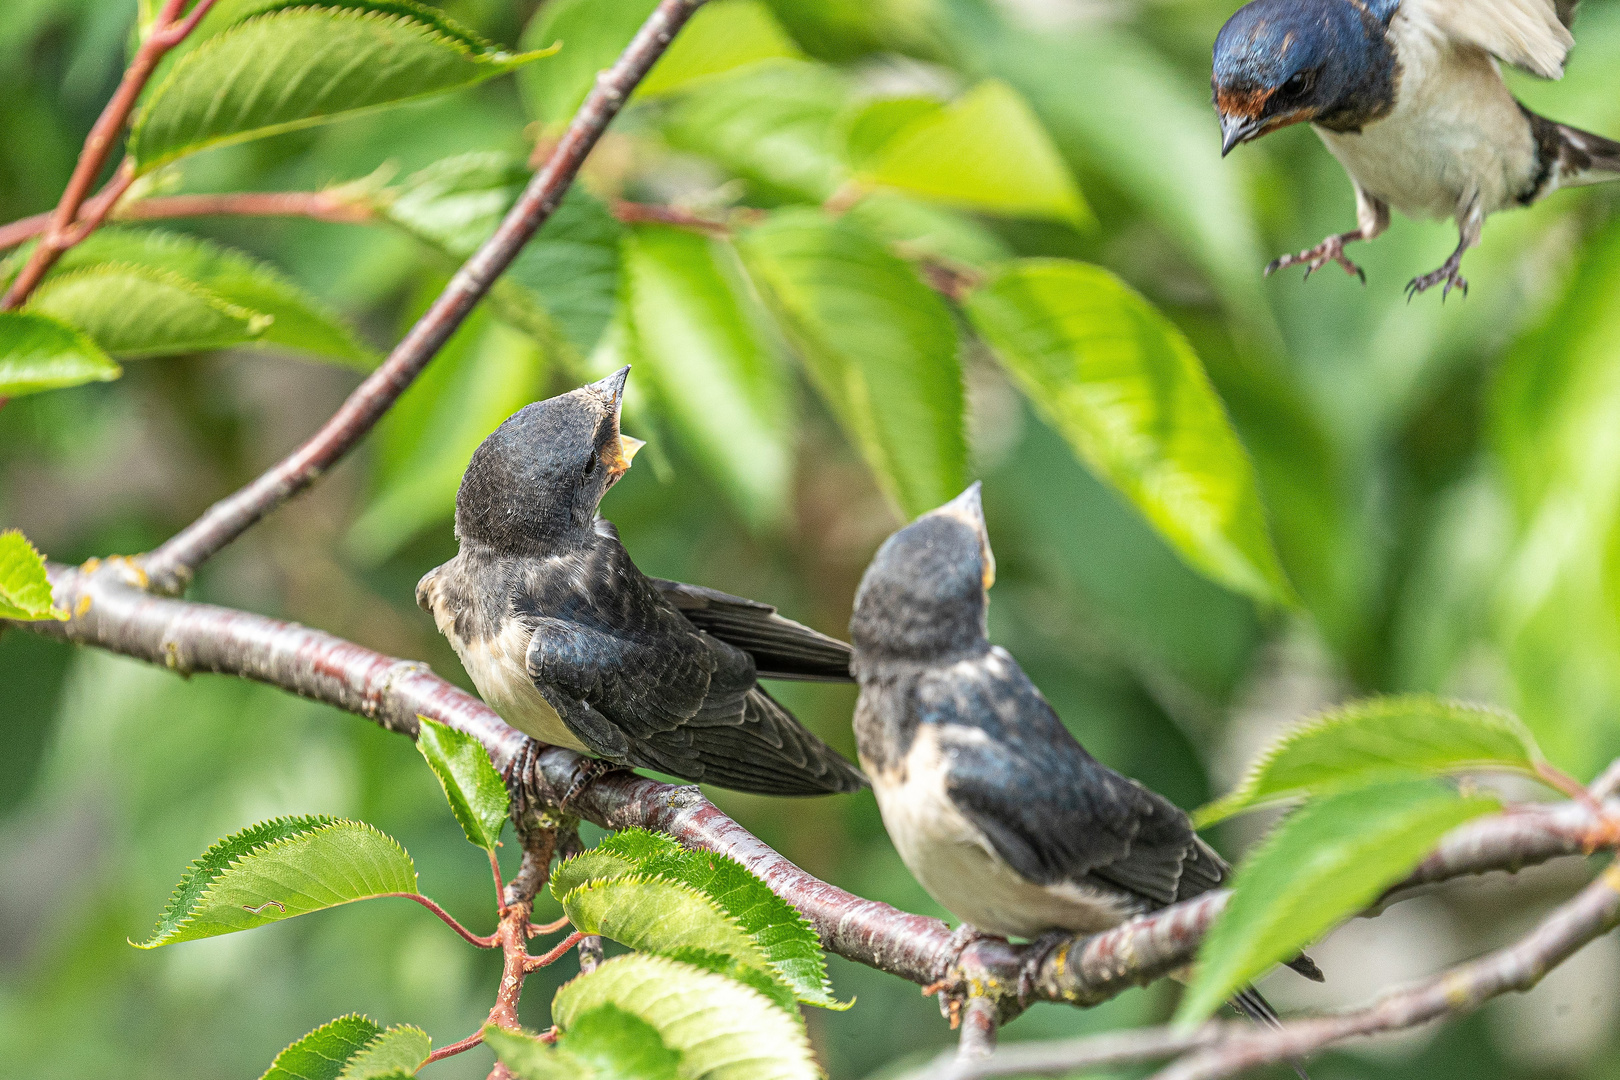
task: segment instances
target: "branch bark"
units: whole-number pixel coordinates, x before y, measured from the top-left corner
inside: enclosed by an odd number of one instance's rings
[[[161,59],[189,35],[216,0],[198,0],[189,14],[183,14],[187,0],[166,0],[146,38],[139,45],[115,92],[92,127],[68,183],[43,232],[42,238],[0,302],[0,310],[10,310],[20,306],[62,254],[94,230],[134,179],[132,162],[125,160],[104,192],[86,207],[86,201],[142,91]],[[88,211],[81,220],[81,207]]]
[[[351,395],[329,421],[294,452],[245,487],[212,506],[203,516],[145,557],[141,563],[153,590],[174,595],[183,590],[198,567],[269,512],[308,487],[351,449],[406,390],[534,234],[550,218],[587,157],[635,87],[665,51],[675,34],[705,0],[662,0],[612,68],[598,74],[598,80],[545,165],[535,174],[493,235],[467,260],[428,310],[380,366]]]
[[[139,590],[139,568],[123,559],[77,568],[50,566],[55,603],[72,614],[71,619],[14,625],[162,665],[178,673],[211,672],[251,678],[344,709],[414,738],[422,714],[478,737],[521,801],[553,806],[572,783],[584,758],[565,749],[543,746],[512,729],[481,701],[434,675],[426,666],[380,654],[321,631],[249,613],[151,595]],[[601,777],[576,796],[569,810],[605,828],[637,826],[667,833],[691,848],[727,854],[745,865],[811,921],[827,950],[925,986],[949,976],[997,1003],[1004,1020],[1017,1012],[1015,988],[1026,948],[990,938],[957,948],[945,923],[851,894],[805,873],[712,805],[695,787],[676,787],[620,770]],[[1035,981],[1034,998],[1090,1006],[1152,981],[1188,963],[1229,895],[1219,890],[1052,951]],[[1570,802],[1521,809],[1470,823],[1451,833],[1410,878],[1389,895],[1470,874],[1526,866],[1562,856],[1586,854],[1605,843],[1620,843],[1611,833],[1620,804],[1609,802],[1607,819],[1584,803]]]

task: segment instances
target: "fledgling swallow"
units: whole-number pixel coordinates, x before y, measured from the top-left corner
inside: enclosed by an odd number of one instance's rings
[[[854,722],[860,760],[872,783],[886,829],[906,865],[930,894],[964,924],[959,933],[1029,938],[1050,945],[1071,933],[1094,933],[1216,887],[1228,876],[1228,864],[1195,833],[1186,814],[1166,799],[1096,761],[1074,738],[1012,656],[987,640],[986,614],[995,565],[976,483],[960,496],[893,534],[880,548],[859,585],[851,627],[854,672],[861,689]],[[1250,987],[1233,1003],[1256,1019],[1276,1020],[1268,1004]],[[1302,956],[1289,965],[1319,981],[1316,966]],[[1048,948],[1037,948],[1025,969],[1026,980],[1036,972]]]
[[[1570,28],[1579,0],[1256,0],[1238,11],[1219,33],[1214,49],[1213,87],[1223,134],[1223,152],[1295,123],[1309,122],[1353,180],[1359,228],[1329,237],[1313,249],[1276,259],[1265,272],[1304,263],[1308,274],[1333,260],[1365,281],[1364,273],[1343,253],[1346,243],[1378,237],[1389,225],[1391,205],[1410,218],[1455,219],[1460,233],[1459,247],[1439,269],[1409,282],[1409,297],[1443,283],[1443,298],[1454,288],[1468,289],[1459,267],[1465,251],[1478,244],[1486,217],[1502,209],[1534,204],[1557,189],[1620,179],[1620,143],[1540,117],[1519,103],[1503,80],[1498,60],[1551,80],[1560,78],[1574,40]]]
[[[691,781],[762,794],[805,795],[855,791],[866,784],[859,771],[814,735],[757,684],[757,677],[849,681],[849,646],[776,614],[773,607],[705,588],[647,577],[634,565],[612,524],[598,516],[599,501],[628,468],[642,442],[621,434],[618,421],[628,366],[598,382],[526,407],[505,421],[474,453],[457,494],[455,524],[460,554],[421,578],[416,596],[454,648],[483,698],[514,727],[543,742],[572,749],[614,764],[658,770]]]

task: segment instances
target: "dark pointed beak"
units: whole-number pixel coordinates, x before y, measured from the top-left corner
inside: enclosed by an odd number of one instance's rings
[[[1222,158],[1226,157],[1237,145],[1249,141],[1258,135],[1264,123],[1260,118],[1249,118],[1221,114],[1220,119],[1222,134]]]
[[[607,398],[617,409],[622,400],[623,391],[631,367],[627,365],[613,373],[593,383],[587,385],[586,389],[593,391]]]
[[[995,559],[991,549],[982,505],[981,482],[976,481],[959,496],[930,513],[951,517],[971,527],[980,540],[983,569],[983,584],[986,591],[993,585],[995,578]]]

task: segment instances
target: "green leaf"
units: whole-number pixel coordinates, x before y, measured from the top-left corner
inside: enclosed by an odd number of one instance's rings
[[[137,112],[128,149],[142,174],[189,153],[326,122],[339,116],[470,86],[538,59],[543,52],[513,54],[477,46],[471,38],[453,33],[443,19],[430,19],[403,4],[357,4],[339,8],[304,7],[272,11],[242,21],[202,42],[176,62]]]
[[[264,335],[273,317],[232,303],[217,294],[171,271],[120,263],[100,263],[75,271],[47,277],[31,296],[25,310],[46,314],[78,328],[106,352],[125,357],[141,357],[225,348],[250,342]]]
[[[0,530],[0,619],[33,621],[49,619],[66,620],[69,614],[53,606],[53,595],[43,558],[18,529]]]
[[[377,491],[351,528],[344,543],[351,556],[365,565],[378,565],[426,527],[452,519],[456,492],[472,452],[504,419],[541,395],[545,365],[540,351],[530,338],[494,320],[481,308],[468,319],[385,419],[378,434],[380,457]]]
[[[1387,888],[1405,877],[1445,833],[1465,821],[1500,808],[1495,798],[1463,797],[1436,781],[1423,779],[1399,781],[1340,793],[1309,804],[1287,819],[1241,866],[1232,880],[1233,897],[1201,947],[1197,973],[1176,1014],[1177,1024],[1189,1028],[1211,1015],[1231,994],[1273,966],[1293,956],[1340,920],[1365,908]]]
[[[528,113],[547,125],[562,125],[572,117],[591,90],[598,72],[611,67],[657,5],[657,0],[554,0],[542,5],[523,33],[519,47],[532,50],[560,47],[554,62],[526,69],[518,75],[518,85]]]
[[[835,1009],[848,1008],[833,996],[817,935],[806,920],[792,907],[738,861],[715,853],[688,850],[663,834],[632,828],[613,833],[591,850],[558,865],[552,879],[553,893],[560,898],[592,880],[621,878],[636,875],[675,881],[705,894],[750,937],[764,955],[776,977],[804,1003]]]
[[[489,851],[494,850],[508,815],[510,802],[508,790],[480,742],[473,737],[447,725],[419,716],[419,732],[416,745],[442,786],[453,814],[470,842]]]
[[[637,228],[626,243],[627,308],[636,351],[681,435],[749,524],[759,530],[780,525],[787,514],[792,465],[789,442],[793,428],[783,370],[767,345],[730,245],[695,233],[663,225]]]
[[[838,123],[851,94],[847,82],[832,70],[816,64],[779,60],[759,64],[739,72],[705,81],[677,100],[664,118],[663,134],[674,148],[709,158],[729,170],[760,185],[765,196],[824,202],[849,175],[840,157]]]
[[[151,936],[137,947],[147,948],[250,929],[306,913],[377,896],[417,892],[417,878],[411,859],[396,842],[368,824],[321,816],[277,818],[255,825],[215,844],[187,869]]]
[[[345,1065],[372,1041],[382,1034],[382,1028],[361,1014],[350,1014],[336,1019],[310,1032],[280,1052],[260,1080],[337,1080]]]
[[[123,371],[95,343],[71,326],[36,312],[0,312],[0,400],[48,390],[73,386],[93,381],[109,381],[119,377]]]
[[[844,147],[846,161],[859,172],[877,162],[893,139],[916,122],[925,118],[935,118],[944,111],[944,106],[934,98],[918,96],[873,99],[861,105],[844,121]]]
[[[1097,475],[1121,490],[1190,565],[1228,587],[1266,603],[1292,603],[1293,593],[1272,547],[1252,465],[1195,353],[1175,325],[1106,270],[1065,260],[1031,259],[1009,264],[973,292],[966,303],[969,318],[1034,405]]]
[[[276,269],[245,254],[192,236],[155,230],[112,227],[100,230],[65,255],[52,275],[95,268],[103,264],[133,266],[176,275],[225,302],[270,320],[252,340],[258,344],[277,345],[369,370],[378,359],[333,313]]]
[[[379,1034],[361,1050],[350,1057],[339,1075],[338,1080],[386,1080],[397,1075],[413,1076],[426,1063],[432,1048],[431,1040],[423,1029],[408,1025],[399,1025]]]
[[[1199,810],[1193,819],[1198,829],[1248,809],[1280,801],[1365,785],[1391,773],[1439,774],[1483,767],[1511,769],[1533,774],[1543,758],[1531,734],[1517,718],[1496,709],[1441,700],[1426,694],[1370,699],[1333,710],[1290,729],[1261,755],[1235,792]]]
[[[766,958],[753,939],[707,895],[687,885],[661,877],[621,876],[587,882],[562,897],[563,910],[580,932],[605,936],[640,952],[679,958],[728,975],[734,967],[766,976],[761,987],[759,980],[747,980],[785,1007],[792,1008],[793,993],[777,983]]]
[[[767,7],[757,0],[712,0],[697,11],[635,91],[642,97],[663,95],[689,88],[712,77],[772,59],[803,59],[803,55]]]
[[[877,190],[866,195],[843,215],[844,219],[886,244],[908,259],[927,258],[982,269],[1011,258],[1012,251],[1000,237],[964,213],[936,204],[931,204],[891,190]]]
[[[570,189],[544,228],[530,241],[494,287],[492,301],[503,317],[550,346],[558,344],[580,356],[588,355],[599,341],[618,303],[621,226],[602,203],[577,185]],[[445,159],[414,174],[388,193],[383,210],[390,220],[461,262],[492,234],[531,176],[521,159],[498,153],[473,153]]]
[[[548,1047],[533,1035],[489,1025],[484,1030],[485,1039],[503,1063],[521,1080],[677,1080],[682,1057],[665,1045],[654,1028],[637,1017],[610,1004],[581,1014],[555,1045]]]
[[[963,426],[963,395],[956,328],[942,300],[917,278],[909,266],[852,224],[803,210],[780,212],[740,236],[739,244],[745,263],[804,362],[814,384],[877,477],[879,485],[908,518],[952,499],[966,484],[966,447]]]
[[[820,1077],[801,1022],[754,990],[728,978],[674,960],[646,955],[627,955],[606,961],[590,974],[576,978],[559,989],[552,1004],[552,1016],[567,1035],[588,1014],[609,1004],[638,1018],[656,1031],[663,1044],[681,1055],[680,1074],[684,1080],[815,1080]]]
[[[858,174],[863,182],[895,188],[954,205],[1007,216],[1052,219],[1083,228],[1093,220],[1069,171],[1038,119],[1017,91],[996,80],[986,80],[947,107],[930,112],[903,105],[916,114],[871,155]],[[879,123],[894,122],[899,111],[891,105],[879,119],[854,132],[857,139],[868,140]]]

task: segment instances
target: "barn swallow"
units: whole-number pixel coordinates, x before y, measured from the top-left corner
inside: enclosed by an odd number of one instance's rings
[[[930,894],[963,923],[962,937],[978,932],[1039,942],[1024,970],[1030,980],[1051,947],[1068,935],[1100,931],[1219,886],[1229,874],[1228,864],[1194,832],[1187,814],[1162,797],[1094,760],[1073,736],[1011,655],[987,641],[986,614],[995,565],[976,483],[962,495],[897,532],[882,545],[860,583],[851,624],[853,667],[861,692],[853,721],[860,759],[872,783],[886,829],[906,865]],[[1275,1021],[1275,1012],[1249,987],[1233,1003],[1254,1018]],[[1315,964],[1300,956],[1290,966],[1320,980]]]
[[[502,424],[473,454],[456,498],[455,528],[460,553],[422,578],[415,595],[451,643],[485,701],[515,727],[536,739],[618,765],[658,770],[687,780],[763,794],[802,795],[855,791],[866,783],[859,771],[811,733],[757,684],[758,677],[849,681],[849,646],[776,614],[773,607],[705,588],[645,577],[632,561],[612,524],[598,516],[599,501],[628,468],[642,442],[621,434],[618,421],[628,366],[594,384],[525,407]]]
[[[1329,237],[1313,249],[1276,259],[1265,272],[1304,263],[1307,275],[1332,260],[1365,280],[1363,272],[1343,253],[1346,243],[1376,238],[1389,226],[1391,205],[1410,218],[1455,219],[1460,233],[1459,247],[1439,269],[1409,282],[1409,297],[1443,283],[1443,298],[1454,288],[1468,289],[1460,268],[1464,252],[1478,244],[1486,217],[1500,210],[1536,203],[1557,189],[1620,179],[1620,143],[1539,116],[1519,103],[1504,82],[1498,60],[1551,80],[1560,78],[1574,40],[1570,28],[1579,0],[1257,0],[1238,11],[1219,33],[1214,49],[1213,87],[1223,135],[1223,156],[1236,146],[1296,123],[1309,122],[1350,176],[1356,193],[1358,229]]]

